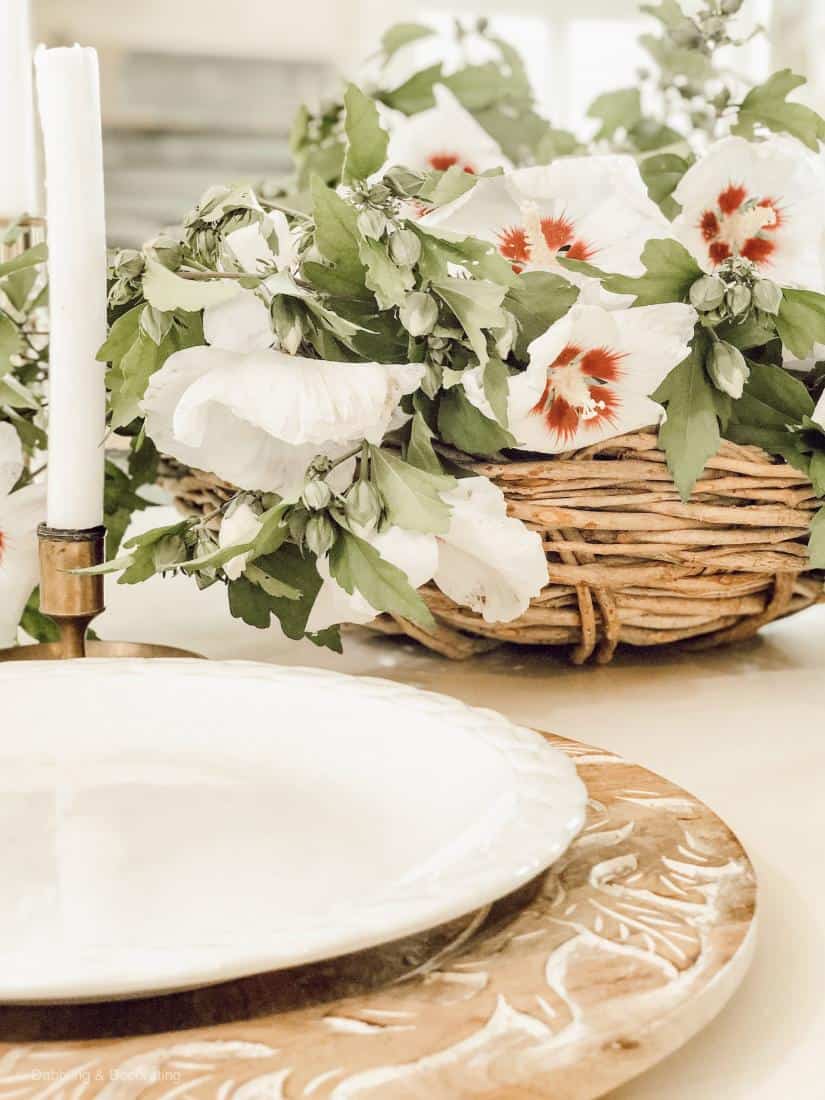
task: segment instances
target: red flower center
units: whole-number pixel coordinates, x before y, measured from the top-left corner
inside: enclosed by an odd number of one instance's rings
[[[470,163],[464,163],[460,155],[452,152],[443,151],[431,154],[427,159],[430,166],[434,169],[440,171],[445,171],[456,164],[461,165],[463,171],[469,174],[475,174],[475,169]]]
[[[532,408],[532,413],[543,417],[548,428],[563,442],[569,442],[581,427],[598,426],[605,422],[614,424],[621,404],[620,396],[607,384],[620,380],[622,354],[603,346],[584,350],[579,346],[568,343],[548,368],[546,385],[539,400]]]
[[[547,246],[552,252],[557,253],[563,250],[567,257],[584,261],[589,260],[595,253],[596,249],[575,236],[575,227],[569,219],[563,215],[558,217],[544,217],[540,221],[542,235]],[[520,225],[503,228],[499,233],[499,250],[502,256],[511,261],[514,271],[519,274],[532,257],[533,249],[525,228]]]
[[[731,183],[717,196],[715,207],[704,210],[700,217],[698,226],[708,249],[709,258],[715,266],[734,255],[742,256],[758,265],[768,263],[776,247],[774,235],[783,222],[783,217],[776,199],[769,197],[758,198],[750,197],[744,185]]]

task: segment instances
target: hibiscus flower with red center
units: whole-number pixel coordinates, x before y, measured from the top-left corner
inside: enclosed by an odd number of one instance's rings
[[[781,284],[823,290],[821,247],[824,226],[822,195],[825,188],[825,167],[795,139],[777,136],[754,143],[741,138],[728,138],[717,143],[686,172],[673,194],[682,209],[674,224],[675,232],[705,270],[711,271],[730,258],[750,260],[762,274]]]
[[[480,238],[492,242],[518,273],[533,270],[557,271],[582,287],[584,299],[615,306],[629,303],[630,297],[603,293],[597,281],[579,272],[570,272],[559,263],[560,257],[595,262],[608,270],[634,275],[644,272],[639,256],[648,240],[671,235],[670,225],[649,197],[633,159],[622,156],[564,158],[550,165],[523,169],[480,180],[460,198],[427,216],[422,224]]]
[[[510,427],[521,449],[549,454],[581,447],[661,421],[662,408],[648,397],[668,374],[687,355],[697,315],[690,306],[675,303],[609,311],[594,305],[576,305],[529,346],[529,366],[525,372],[509,379],[509,409]]]

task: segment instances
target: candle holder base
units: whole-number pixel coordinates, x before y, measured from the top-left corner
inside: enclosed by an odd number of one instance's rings
[[[86,635],[90,622],[105,609],[103,574],[87,572],[104,561],[105,528],[101,526],[84,530],[61,530],[42,525],[38,530],[40,569],[40,610],[56,621],[61,639],[56,642],[14,647],[0,651],[0,661],[59,660],[82,658],[200,658],[199,654],[169,646],[131,642],[87,640]]]

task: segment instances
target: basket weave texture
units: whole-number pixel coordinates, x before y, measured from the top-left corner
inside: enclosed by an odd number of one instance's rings
[[[755,447],[725,443],[709,462],[688,503],[680,501],[652,428],[550,458],[488,463],[457,456],[468,468],[493,480],[504,492],[510,513],[541,534],[548,561],[548,583],[521,617],[508,623],[488,623],[479,615],[454,603],[432,584],[420,589],[437,622],[435,630],[425,630],[399,617],[380,616],[372,626],[386,633],[406,634],[447,657],[463,658],[501,643],[566,646],[574,663],[610,661],[619,643],[645,647],[685,641],[697,649],[751,637],[766,623],[810,606],[822,597],[822,577],[809,569],[806,548],[811,513],[819,506],[805,475]],[[214,476],[169,465],[163,479],[184,512],[206,514],[231,497],[234,489]]]

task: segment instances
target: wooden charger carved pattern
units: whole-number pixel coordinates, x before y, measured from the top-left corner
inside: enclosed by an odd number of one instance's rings
[[[428,934],[330,962],[161,998],[109,1004],[0,1008],[0,1100],[128,1100],[188,1098],[208,1100],[591,1100],[633,1077],[675,1050],[714,1016],[736,988],[750,961],[754,940],[755,879],[748,857],[729,828],[704,805],[665,779],[610,753],[558,738],[550,738],[573,757],[591,795],[586,829],[551,872],[505,900]]]

